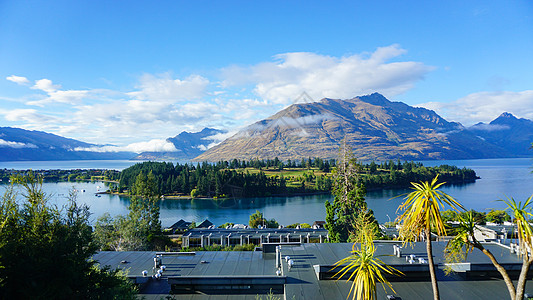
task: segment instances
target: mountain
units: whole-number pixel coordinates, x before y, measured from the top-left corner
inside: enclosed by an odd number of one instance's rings
[[[488,142],[498,146],[504,149],[508,152],[518,156],[531,156],[533,152],[530,148],[533,141],[533,121],[522,118],[517,118],[513,115],[507,112],[504,112],[497,118],[488,124],[484,123],[479,123],[467,129],[473,133]]]
[[[226,131],[210,128],[204,128],[202,131],[194,133],[184,131],[172,138],[168,138],[167,141],[173,144],[177,150],[172,152],[143,152],[132,159],[137,160],[175,160],[188,161],[202,154],[209,146],[216,141],[212,137],[218,134],[226,133]]]
[[[356,157],[365,160],[379,160],[396,158],[410,160],[491,158],[496,157],[508,157],[513,155],[500,146],[492,144],[463,127],[460,123],[448,122],[433,111],[423,108],[412,107],[402,102],[392,102],[377,93],[345,100],[326,98],[313,103],[294,104],[270,117],[251,125],[194,159],[196,160],[216,161],[221,160],[263,158],[297,159],[311,157],[336,158],[343,139],[351,146]]]
[[[0,127],[0,161],[8,161],[31,160],[39,161],[50,160],[89,160],[112,159],[130,159],[134,154],[130,152],[104,152],[80,151],[80,149],[85,148],[97,147],[97,145],[83,142],[40,131],[33,131],[9,127]]]

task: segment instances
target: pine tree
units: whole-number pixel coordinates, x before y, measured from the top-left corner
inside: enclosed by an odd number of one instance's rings
[[[328,229],[329,237],[332,242],[345,242],[351,240],[350,236],[355,233],[356,221],[361,214],[367,214],[372,223],[377,227],[377,224],[372,211],[368,209],[365,201],[366,189],[363,183],[358,183],[357,167],[359,167],[351,149],[344,143],[340,149],[340,158],[333,173],[334,181],[333,192],[334,200],[332,205],[328,200],[325,204],[326,208],[326,223],[325,228]]]

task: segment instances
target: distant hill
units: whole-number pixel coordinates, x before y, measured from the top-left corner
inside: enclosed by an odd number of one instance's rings
[[[226,133],[226,131],[210,128],[204,128],[202,131],[194,133],[184,131],[174,137],[166,139],[167,141],[172,143],[178,151],[170,152],[144,152],[134,157],[135,160],[173,160],[188,161],[200,155],[207,150],[210,145],[215,142],[212,136],[219,134]]]
[[[0,161],[7,161],[32,160],[38,161],[53,160],[90,160],[113,159],[130,159],[135,153],[127,152],[103,152],[77,151],[75,149],[95,147],[98,145],[83,142],[40,131],[33,131],[9,127],[0,127]]]
[[[522,118],[518,119],[507,111],[488,124],[484,123],[479,123],[469,128],[469,131],[482,138],[486,141],[502,148],[513,155],[522,156],[531,156],[533,152],[531,149],[531,144],[533,141],[533,121]]]
[[[326,98],[313,103],[294,104],[270,117],[249,126],[223,142],[198,156],[195,160],[202,161],[212,161],[236,159],[266,158],[295,159],[311,157],[334,158],[338,157],[338,150],[343,138],[352,147],[356,157],[365,160],[401,159],[412,160],[447,159],[462,159],[512,157],[517,155],[501,145],[489,142],[478,134],[466,129],[459,123],[447,121],[431,110],[413,107],[401,102],[391,102],[377,92],[373,94],[344,100]]]

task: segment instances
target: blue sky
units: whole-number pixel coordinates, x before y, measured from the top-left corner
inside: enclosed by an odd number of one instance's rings
[[[345,99],[378,91],[390,99],[433,109],[447,119],[469,125],[479,122],[489,122],[505,111],[533,120],[533,3],[529,1],[149,1],[17,1],[2,0],[0,4],[0,125],[45,131],[97,144],[111,144],[130,150],[169,150],[165,139],[184,130],[197,131],[206,126],[226,129],[231,132],[271,115],[294,102],[304,91],[317,101],[325,97]]]

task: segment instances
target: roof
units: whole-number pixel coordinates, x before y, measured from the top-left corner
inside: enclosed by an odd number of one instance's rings
[[[207,220],[205,220],[198,225],[197,224],[197,228],[207,228],[213,225],[213,223],[206,219]]]
[[[181,219],[180,220],[169,227],[167,228],[170,228],[174,230],[179,229],[187,229],[191,224],[191,222],[183,221],[185,220]]]
[[[282,261],[283,276],[276,276],[276,255],[260,252],[246,252],[204,251],[192,253],[165,253],[161,261],[167,268],[163,274],[164,280],[160,281],[153,280],[142,287],[141,292],[146,299],[159,299],[167,295],[170,290],[169,281],[186,288],[208,284],[219,287],[209,293],[197,294],[190,292],[178,295],[180,299],[256,299],[257,295],[268,293],[268,290],[259,291],[260,287],[270,286],[282,289],[276,291],[281,298],[290,299],[346,299],[351,283],[344,280],[319,280],[320,275],[327,275],[334,263],[341,259],[350,255],[352,244],[320,243],[294,243],[281,246],[281,257],[290,256],[295,265],[289,271],[287,262]],[[490,259],[475,249],[468,257],[473,276],[466,276],[468,272],[458,273],[447,277],[442,270],[444,261],[443,250],[446,244],[442,242],[433,242],[435,262],[438,266],[437,274],[441,299],[509,299],[508,293],[504,282],[498,274],[491,271]],[[404,299],[432,299],[432,291],[427,264],[410,263],[406,261],[405,257],[412,254],[418,257],[427,258],[424,242],[401,248],[402,254],[400,258],[393,256],[393,244],[402,246],[400,242],[376,241],[376,254],[386,263],[402,269],[405,273],[421,271],[419,277],[413,276],[396,277],[390,278],[396,295]],[[103,265],[109,265],[114,268],[129,269],[129,276],[138,280],[148,281],[151,277],[141,277],[141,271],[147,270],[149,275],[153,274],[154,258],[157,252],[100,252],[92,257]],[[521,260],[506,247],[495,243],[487,243],[486,248],[490,249],[500,262],[507,267],[515,265],[521,267]],[[387,299],[386,294],[394,294],[390,291],[385,292],[380,285],[377,290],[378,299]],[[526,286],[526,293],[533,293],[533,286]],[[233,294],[237,289],[240,294]]]

